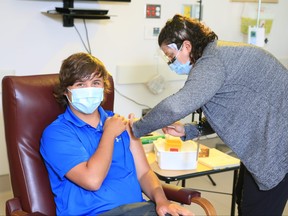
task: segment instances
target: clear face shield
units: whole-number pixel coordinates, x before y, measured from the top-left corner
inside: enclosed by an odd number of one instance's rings
[[[181,63],[177,58],[179,54],[182,49],[183,43],[182,44],[180,48],[181,49],[178,49],[176,44],[174,43],[170,43],[172,44],[166,45],[170,48],[174,50],[177,50],[177,52],[175,56],[171,58],[172,57],[168,57],[161,49],[162,53],[162,56],[165,62],[169,65],[170,69],[179,75],[188,75],[191,70],[193,65],[192,65],[190,61],[188,61],[184,64]]]
[[[182,46],[182,44],[179,50],[178,49],[176,44],[174,43],[171,44],[167,45],[168,47],[177,51],[177,53],[174,57],[170,58],[163,52],[164,51],[160,49],[161,56],[165,62],[169,65],[173,63],[176,59],[178,55],[180,50],[181,50]]]

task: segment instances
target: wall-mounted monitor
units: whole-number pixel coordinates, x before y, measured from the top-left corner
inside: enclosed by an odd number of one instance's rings
[[[66,5],[70,6],[72,5],[73,7],[73,2],[77,2],[82,1],[82,2],[86,1],[87,2],[96,1],[100,1],[115,2],[128,2],[128,3],[132,1],[130,0],[62,0],[64,3],[64,8]]]
[[[131,0],[73,0],[76,1],[103,1],[116,2],[131,2]]]
[[[118,2],[131,2],[131,0],[97,0],[100,1],[105,1]],[[90,1],[91,1],[92,0],[90,0]]]
[[[64,9],[65,8],[73,8],[74,6],[74,2],[81,1],[100,1],[115,2],[131,2],[131,0],[62,0],[63,2]]]

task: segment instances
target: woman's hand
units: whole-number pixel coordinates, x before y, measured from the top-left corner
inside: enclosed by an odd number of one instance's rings
[[[128,116],[128,119],[129,123],[127,125],[127,130],[129,134],[131,139],[138,140],[140,139],[138,138],[136,138],[133,134],[132,127],[134,122],[138,120],[138,118],[135,118],[135,114],[134,113],[130,113]]]
[[[175,136],[180,137],[185,136],[185,130],[184,126],[181,122],[177,121],[179,122],[176,122],[171,125],[167,126],[163,128],[162,129],[163,133],[173,135],[171,136]]]
[[[132,128],[134,122],[140,119],[136,118],[135,119],[135,114],[134,113],[130,113],[128,116],[129,122],[130,127]]]

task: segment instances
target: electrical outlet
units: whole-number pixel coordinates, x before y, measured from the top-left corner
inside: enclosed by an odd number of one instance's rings
[[[142,117],[146,115],[151,109],[152,108],[145,108],[147,109],[142,109]]]
[[[144,30],[145,30],[144,40],[145,39],[157,39],[160,32],[161,27],[153,25],[146,25]]]

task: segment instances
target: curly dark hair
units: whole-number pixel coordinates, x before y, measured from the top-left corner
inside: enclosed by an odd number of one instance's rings
[[[163,28],[162,28],[158,38],[158,46],[164,45],[162,44],[167,45],[175,42],[179,50],[184,41],[189,40],[192,46],[192,50],[190,54],[191,63],[195,63],[202,55],[204,49],[208,43],[213,41],[219,37],[216,34],[196,19],[190,18],[177,14],[173,18],[168,20]]]
[[[59,74],[59,84],[55,87],[54,91],[54,95],[58,103],[59,103],[63,106],[67,106],[68,101],[65,95],[67,91],[67,87],[72,85],[76,82],[83,81],[94,78],[94,76],[103,77],[104,83],[104,93],[106,94],[111,91],[111,85],[109,81],[109,77],[110,75],[101,61],[95,57],[87,53],[75,53],[70,56],[64,60],[61,66]],[[102,102],[102,104],[105,100],[105,97]],[[93,78],[92,76],[93,73]]]

